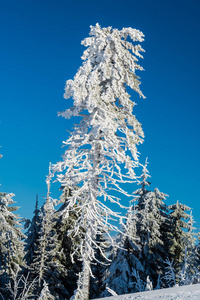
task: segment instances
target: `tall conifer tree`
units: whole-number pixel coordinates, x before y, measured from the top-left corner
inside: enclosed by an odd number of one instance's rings
[[[57,177],[63,186],[68,186],[72,191],[76,185],[80,187],[72,196],[68,204],[68,211],[77,203],[80,214],[73,231],[78,232],[82,227],[85,231],[84,238],[79,246],[82,258],[83,270],[80,274],[78,282],[78,288],[73,299],[89,300],[89,287],[91,271],[91,261],[95,259],[96,235],[106,231],[112,243],[112,238],[109,234],[109,230],[116,230],[116,226],[111,225],[110,218],[120,216],[108,208],[103,201],[109,200],[119,205],[120,197],[113,194],[113,190],[126,195],[127,193],[120,187],[120,183],[131,181],[135,179],[134,167],[138,165],[138,158],[137,145],[142,143],[143,132],[140,124],[132,113],[135,103],[131,100],[126,87],[128,86],[142,97],[144,97],[139,87],[141,81],[134,71],[143,69],[138,63],[138,57],[142,57],[140,53],[143,49],[136,42],[143,42],[143,35],[140,31],[130,28],[117,29],[107,28],[102,28],[98,25],[91,26],[90,37],[85,39],[82,43],[87,48],[83,54],[84,63],[79,69],[73,80],[67,80],[65,91],[65,98],[73,98],[75,106],[59,114],[64,117],[81,116],[82,120],[74,129],[70,136],[64,144],[68,147],[63,156],[63,162],[56,163],[54,170],[62,173]],[[127,167],[127,174],[123,176],[122,167]],[[101,245],[97,245],[100,250]]]

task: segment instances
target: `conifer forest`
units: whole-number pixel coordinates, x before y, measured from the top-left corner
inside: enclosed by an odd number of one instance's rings
[[[156,188],[152,191],[148,166],[148,159],[141,163],[138,147],[144,140],[143,128],[134,114],[134,94],[145,98],[140,88],[140,74],[143,69],[140,63],[144,51],[141,45],[144,39],[143,32],[131,28],[115,29],[111,27],[103,28],[97,24],[90,27],[90,35],[81,42],[86,47],[82,57],[83,62],[73,79],[66,82],[64,98],[73,100],[73,106],[58,114],[66,119],[77,117],[78,123],[71,127],[67,138],[63,143],[63,154],[61,160],[56,163],[49,163],[49,172],[46,177],[47,193],[43,205],[39,208],[37,196],[32,221],[18,215],[12,191],[0,192],[0,300],[28,299],[51,300],[86,300],[150,290],[200,283],[200,247],[197,233],[195,229],[191,208],[178,201],[171,205],[167,205],[168,195]],[[55,181],[59,182],[61,194],[60,199],[55,199],[50,190]],[[128,184],[133,191],[126,190]],[[129,206],[124,205],[124,198]],[[120,213],[122,208],[125,214]]]

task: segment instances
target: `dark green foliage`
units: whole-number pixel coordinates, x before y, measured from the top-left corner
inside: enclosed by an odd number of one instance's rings
[[[33,276],[38,278],[36,289],[37,294],[39,295],[45,282],[47,282],[50,293],[59,299],[64,299],[68,297],[69,293],[62,284],[60,280],[59,263],[57,259],[58,246],[58,237],[56,231],[56,225],[54,205],[54,200],[48,197],[45,202],[40,211],[39,220],[39,231],[38,233],[39,237],[37,241],[37,247],[34,258],[31,268]]]
[[[69,215],[66,215],[66,211],[68,203],[68,200],[71,195],[71,191],[64,187],[60,202],[63,203],[59,210],[54,214],[55,225],[54,229],[55,229],[57,236],[57,249],[55,259],[57,266],[57,272],[59,275],[59,279],[62,284],[69,294],[69,296],[72,296],[74,291],[77,287],[78,274],[81,270],[82,264],[79,260],[80,254],[77,252],[75,250],[80,242],[81,238],[81,232],[76,235],[70,233],[79,215],[78,209],[75,207],[69,211]]]
[[[30,221],[29,227],[26,233],[27,239],[26,238],[25,252],[25,256],[24,258],[29,272],[30,271],[32,270],[30,269],[33,263],[34,257],[35,259],[37,249],[39,245],[39,240],[40,222],[38,204],[38,194],[36,197],[36,204],[34,212],[34,215],[31,222]]]
[[[189,237],[188,232],[189,226],[187,222],[185,221],[189,220],[190,215],[185,212],[191,210],[188,206],[182,204],[177,201],[177,203],[172,205],[168,206],[168,208],[171,212],[170,213],[170,226],[169,230],[171,233],[170,245],[169,250],[169,259],[174,261],[174,265],[176,277],[177,282],[179,282],[179,275],[178,275],[181,269],[182,264],[184,260],[185,254],[185,242]]]

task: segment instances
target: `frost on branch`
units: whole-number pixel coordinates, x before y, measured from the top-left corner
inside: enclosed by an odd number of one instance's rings
[[[72,116],[82,116],[80,124],[75,126],[70,136],[64,143],[66,150],[63,156],[63,161],[53,166],[54,171],[59,172],[58,179],[62,185],[72,191],[65,214],[67,218],[75,205],[79,215],[71,234],[76,235],[81,231],[86,232],[76,251],[80,251],[83,263],[83,271],[80,275],[77,292],[74,299],[78,299],[80,292],[82,300],[89,299],[89,282],[91,274],[91,261],[95,260],[95,249],[99,249],[103,256],[102,245],[96,243],[96,235],[106,232],[113,246],[114,243],[110,231],[119,231],[118,227],[110,221],[114,219],[123,224],[122,216],[108,208],[105,204],[107,200],[122,207],[120,200],[122,195],[129,196],[127,192],[123,190],[121,184],[133,182],[136,178],[134,168],[138,166],[138,156],[137,145],[143,142],[144,136],[141,125],[132,113],[135,103],[131,100],[126,88],[129,87],[142,97],[144,97],[139,87],[141,81],[134,71],[143,69],[138,63],[138,58],[142,57],[140,53],[144,50],[134,42],[143,42],[143,35],[140,31],[130,28],[125,28],[121,30],[109,28],[101,28],[98,24],[91,26],[90,37],[85,39],[82,44],[87,47],[82,56],[84,62],[77,72],[73,80],[67,81],[64,95],[66,99],[73,97],[73,107],[59,114],[68,119]]]
[[[156,287],[159,275],[163,273],[164,267],[163,259],[167,254],[164,246],[163,237],[163,226],[167,220],[167,208],[164,202],[167,195],[161,192],[155,187],[154,191],[147,190],[146,186],[149,186],[150,184],[147,179],[151,176],[147,173],[149,173],[147,169],[147,160],[143,167],[143,171],[141,176],[142,180],[140,183],[141,188],[135,191],[137,204],[135,207],[137,220],[137,228],[136,232],[139,239],[138,245],[140,245],[139,259],[143,267],[144,271],[140,273],[140,278],[145,282],[149,276],[149,280],[153,283],[153,287]]]
[[[9,194],[4,193],[0,193],[0,234],[1,238],[0,249],[0,284],[1,288],[5,289],[7,284],[8,284],[9,280],[13,280],[17,271],[24,265],[23,258],[24,254],[23,249],[24,251],[24,244],[23,240],[25,236],[21,231],[21,226],[19,217],[13,213],[18,209],[18,207],[10,206],[14,204],[12,197],[15,195],[11,193]]]
[[[176,284],[176,278],[174,270],[173,261],[173,260],[170,262],[169,258],[167,258],[164,263],[166,264],[166,268],[165,275],[163,277],[166,281],[169,286],[175,286]]]
[[[44,280],[43,288],[39,297],[38,300],[48,300],[46,299],[50,300],[54,300],[56,298],[52,295],[51,294],[49,290],[48,285]]]

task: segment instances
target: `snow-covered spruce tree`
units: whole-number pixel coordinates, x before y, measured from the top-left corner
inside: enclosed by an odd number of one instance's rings
[[[176,202],[178,203],[168,206],[168,208],[171,212],[170,211],[171,223],[171,230],[173,238],[171,242],[170,250],[169,255],[170,260],[174,259],[173,260],[174,262],[174,266],[176,277],[177,284],[180,280],[179,276],[182,265],[184,261],[185,253],[185,246],[184,244],[188,237],[192,238],[191,237],[185,229],[189,229],[190,225],[188,225],[187,221],[189,220],[190,216],[186,211],[190,211],[192,209],[191,208],[183,204],[179,203],[179,201]]]
[[[31,267],[32,271],[32,276],[38,279],[35,291],[40,294],[44,281],[48,284],[51,294],[57,299],[64,299],[68,296],[68,293],[63,286],[59,279],[59,273],[57,270],[57,263],[59,266],[59,261],[56,260],[58,245],[57,236],[55,226],[56,222],[54,218],[56,200],[50,197],[50,185],[53,174],[51,171],[51,163],[49,169],[49,174],[46,179],[47,187],[47,196],[45,202],[40,210],[39,217],[39,231],[38,233],[39,237],[37,243],[38,244],[34,259]],[[64,294],[63,298],[59,293],[61,289]]]
[[[84,232],[80,230],[76,235],[71,235],[69,234],[73,229],[77,220],[80,215],[76,204],[71,210],[66,218],[66,214],[68,211],[68,205],[69,199],[72,195],[72,191],[65,187],[66,188],[61,187],[62,193],[61,198],[58,204],[62,204],[61,206],[55,214],[54,217],[56,221],[55,227],[57,234],[57,253],[56,255],[57,269],[61,281],[69,293],[70,296],[72,296],[74,291],[77,287],[77,279],[78,279],[77,275],[81,270],[81,262],[79,261],[80,257],[80,251],[75,251],[83,238]]]
[[[77,275],[81,270],[80,251],[76,251],[81,241],[84,237],[84,230],[80,230],[76,235],[70,234],[73,230],[74,227],[77,220],[80,216],[79,210],[76,203],[73,208],[71,208],[67,218],[66,219],[66,214],[68,211],[68,207],[69,199],[72,195],[73,191],[66,188],[61,187],[62,193],[60,200],[57,204],[62,204],[61,206],[55,214],[56,224],[56,230],[58,238],[58,246],[56,258],[60,263],[58,270],[60,274],[61,281],[68,291],[72,297],[74,291],[77,287]],[[91,269],[94,276],[95,277],[91,277],[90,288],[90,298],[97,298],[100,294],[102,290],[102,280],[103,272],[107,265],[107,261],[105,257],[106,256],[105,251],[108,247],[108,245],[104,237],[106,235],[102,233],[96,236],[96,242],[97,244],[101,243],[102,249],[101,253],[98,247],[95,252],[95,259],[92,263]],[[75,191],[79,188],[76,186]]]
[[[189,219],[187,223],[188,227],[188,230],[186,231],[186,235],[183,240],[184,250],[184,259],[181,265],[181,269],[179,275],[180,280],[179,285],[187,285],[195,283],[197,283],[200,274],[196,267],[196,259],[198,255],[196,247],[196,238],[197,234],[193,231],[195,230],[194,223],[195,222],[192,213],[192,211],[190,211]]]
[[[25,237],[21,230],[20,218],[13,212],[17,211],[18,207],[12,206],[14,203],[13,199],[14,194],[0,193],[0,285],[1,289],[0,291],[4,297],[8,297],[7,293],[6,286],[10,280],[12,285],[16,273],[20,268],[24,266],[24,260],[23,262],[24,254],[24,244],[23,240]]]
[[[29,228],[28,229],[26,233],[27,239],[26,238],[25,253],[25,260],[28,271],[30,271],[34,259],[36,255],[36,250],[37,252],[38,247],[40,224],[39,212],[38,203],[38,194],[36,197],[36,203],[34,213],[34,215],[31,221],[29,221],[25,227],[25,229]]]
[[[142,265],[139,260],[139,254],[140,250],[138,246],[138,239],[136,230],[137,218],[134,207],[130,205],[127,215],[126,225],[123,230],[123,234],[118,234],[117,241],[119,248],[113,248],[111,252],[111,256],[110,258],[111,262],[110,266],[106,270],[104,276],[104,290],[101,294],[101,297],[110,296],[109,289],[113,290],[119,295],[141,291],[142,291],[145,286],[139,283],[140,279],[139,278],[139,272],[144,272]]]
[[[33,261],[32,268],[33,269],[32,273],[35,274],[35,277],[38,277],[38,281],[39,287],[42,287],[45,276],[46,271],[48,268],[47,264],[50,262],[48,261],[52,259],[50,258],[51,254],[51,251],[53,247],[51,244],[52,240],[52,234],[53,236],[52,229],[53,225],[52,222],[53,218],[53,214],[55,210],[54,205],[55,205],[54,201],[50,196],[50,192],[51,172],[49,167],[49,176],[47,176],[47,181],[46,179],[47,187],[47,196],[45,202],[41,208],[39,212],[39,219],[37,225],[38,223],[39,228],[37,244],[38,244],[37,249],[35,252],[35,256]]]
[[[68,212],[77,203],[80,215],[74,228],[74,234],[78,233],[81,227],[85,230],[85,235],[79,246],[82,258],[83,270],[80,274],[78,282],[78,287],[73,299],[87,300],[89,296],[89,286],[91,271],[91,262],[95,257],[94,247],[101,249],[101,245],[96,245],[96,235],[106,231],[112,243],[112,238],[109,234],[109,230],[117,230],[117,226],[110,225],[110,218],[119,215],[108,208],[103,201],[109,200],[120,205],[118,196],[110,191],[117,191],[126,196],[126,192],[118,184],[135,179],[134,169],[138,164],[137,145],[142,142],[143,132],[140,124],[132,113],[135,103],[131,101],[126,88],[128,86],[143,97],[139,87],[140,82],[134,71],[143,69],[138,63],[137,57],[142,57],[140,53],[142,49],[140,45],[133,45],[136,41],[143,42],[143,35],[140,31],[130,28],[117,29],[107,28],[102,28],[98,25],[91,26],[90,37],[85,39],[82,44],[87,47],[82,58],[84,62],[73,79],[66,82],[65,99],[74,98],[74,106],[59,114],[67,119],[73,116],[81,116],[82,120],[74,129],[70,136],[64,143],[67,148],[63,157],[63,161],[54,165],[54,170],[61,173],[58,178],[62,185],[74,190],[76,186],[80,187],[71,197],[68,204]],[[122,169],[125,165],[128,173],[123,176]]]
[[[105,290],[101,293],[101,297],[106,297],[111,296],[110,291],[110,290],[114,291],[118,295],[126,294],[130,293],[132,281],[131,278],[131,270],[129,262],[129,259],[130,255],[126,252],[127,248],[126,250],[119,249],[115,249],[112,254],[110,258],[112,262],[105,275],[107,277],[104,282],[105,284]]]
[[[166,210],[166,206],[163,201],[168,196],[161,192],[157,188],[152,192],[147,190],[146,187],[150,185],[149,181],[147,180],[149,176],[147,168],[147,160],[143,168],[143,172],[141,176],[142,180],[140,184],[141,184],[141,188],[135,191],[137,203],[135,207],[137,218],[137,235],[139,239],[138,247],[140,247],[139,258],[143,267],[144,271],[141,275],[141,278],[144,282],[148,276],[154,287],[156,287],[159,276],[163,272],[164,268],[164,261],[167,256],[162,238],[161,229],[162,224],[166,221],[167,217]]]

